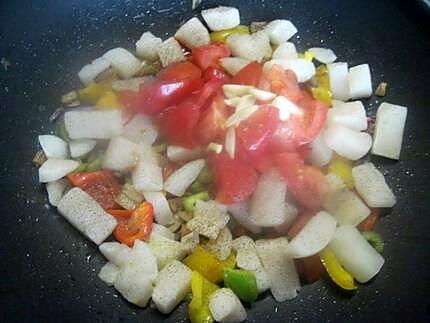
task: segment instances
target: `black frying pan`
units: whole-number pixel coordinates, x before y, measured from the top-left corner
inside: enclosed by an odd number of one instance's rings
[[[1,301],[0,320],[5,321],[155,321],[177,322],[186,320],[186,308],[183,303],[172,315],[165,317],[153,309],[142,310],[127,303],[113,290],[97,279],[96,274],[105,261],[94,245],[83,238],[47,204],[44,189],[37,183],[37,171],[31,167],[31,160],[36,148],[36,135],[53,129],[47,122],[48,117],[59,105],[59,95],[78,85],[76,74],[80,67],[109,49],[118,46],[131,47],[143,31],[149,30],[161,36],[172,34],[182,22],[192,16],[190,1],[137,1],[79,0],[59,1],[47,0],[17,1],[1,1],[0,8],[0,56],[11,62],[7,71],[0,64],[0,172],[1,176],[0,233],[0,275]],[[340,58],[352,64],[369,63],[372,69],[374,86],[383,80],[390,82],[386,101],[408,106],[409,110],[402,160],[394,163],[378,159],[373,160],[386,171],[388,180],[399,200],[391,214],[383,218],[377,227],[387,241],[384,253],[386,264],[375,280],[361,287],[354,296],[341,294],[326,281],[305,286],[295,300],[277,304],[266,294],[248,310],[249,322],[278,321],[430,321],[429,277],[430,259],[429,255],[430,225],[428,183],[430,144],[428,121],[430,117],[430,30],[424,2],[378,0],[338,1],[260,1],[221,1],[240,8],[243,22],[288,17],[298,26],[300,38],[294,40],[301,51],[312,44],[333,48]],[[366,102],[372,115],[379,100],[372,98]],[[215,6],[216,1],[204,1],[203,7]]]

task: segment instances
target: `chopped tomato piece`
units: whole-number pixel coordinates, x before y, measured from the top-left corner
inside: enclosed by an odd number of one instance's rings
[[[256,188],[258,176],[254,169],[243,161],[235,159],[231,159],[225,154],[214,156],[213,155],[211,163],[216,190],[216,198],[220,203],[231,204],[236,203],[244,200],[252,194]]]
[[[72,173],[67,176],[68,180],[72,183],[72,185],[80,188],[90,195],[94,199],[100,204],[102,208],[107,209],[112,209],[118,206],[114,200],[120,192],[120,186],[114,174],[110,171],[104,170],[99,171],[91,172],[84,172]]]
[[[174,64],[170,65],[162,70],[158,73],[157,78],[162,81],[169,82],[173,82],[180,81],[188,79],[201,79],[201,70],[197,66],[190,62],[186,61],[187,62],[181,62]]]
[[[296,153],[283,153],[276,156],[276,163],[287,183],[289,192],[291,192],[292,196],[304,207],[311,210],[318,210],[323,202],[327,192],[327,183],[324,174],[318,169],[312,166],[306,165],[301,157]]]
[[[151,232],[152,228],[153,220],[153,208],[151,204],[147,202],[144,202],[137,207],[137,208],[133,210],[129,219],[120,220],[117,225],[113,233],[116,239],[132,248],[135,240],[146,240],[149,236]]]
[[[229,108],[225,105],[223,96],[219,95],[214,98],[210,107],[203,112],[199,121],[196,128],[195,136],[199,143],[204,144],[208,144],[213,141],[218,137],[222,135],[225,131],[224,127],[224,123],[227,118],[229,114]]]
[[[381,213],[381,209],[379,208],[373,208],[372,207],[371,212],[368,217],[361,222],[357,227],[360,231],[369,231],[373,230],[380,217]]]
[[[299,259],[295,259],[296,268],[302,281],[306,284],[310,284],[320,279],[323,272],[323,267],[319,255],[314,255],[309,257]]]
[[[211,44],[199,47],[193,48],[192,51],[192,56],[194,61],[203,71],[210,67],[219,67],[219,59],[230,56],[231,54],[229,47],[224,44],[220,43],[211,43]]]
[[[297,217],[289,229],[287,235],[288,239],[291,240],[298,234],[309,221],[315,214],[315,212],[305,211],[297,216]]]
[[[261,64],[255,61],[250,63],[244,67],[236,73],[232,80],[232,83],[236,84],[247,85],[258,87],[263,76],[263,72]]]
[[[193,148],[196,144],[197,141],[193,133],[200,116],[200,107],[196,104],[190,101],[186,101],[178,105],[170,107],[167,109],[160,115],[159,120],[160,131],[164,137],[168,140],[169,143],[189,148]]]
[[[208,68],[207,68],[203,75],[203,79],[205,82],[215,79],[222,81],[225,83],[230,82],[230,80],[229,76],[219,69],[218,68],[210,67]]]
[[[265,75],[271,86],[271,91],[280,95],[284,96],[290,100],[294,102],[298,102],[302,96],[304,91],[301,90],[297,80],[297,78],[293,71],[288,70],[284,70],[281,66],[274,65]]]
[[[246,150],[250,152],[262,152],[268,145],[273,135],[279,126],[280,123],[278,109],[267,105],[262,106],[248,118],[240,123],[236,131],[237,136]]]

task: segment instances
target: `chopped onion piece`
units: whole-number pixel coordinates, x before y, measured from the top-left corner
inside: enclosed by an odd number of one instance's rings
[[[234,159],[235,153],[236,137],[235,128],[233,127],[229,127],[231,128],[228,128],[225,141],[225,149],[231,159]]]
[[[172,173],[167,179],[164,184],[164,189],[168,192],[176,196],[182,196],[185,192],[188,187],[193,183],[205,165],[205,159],[200,159],[189,162],[183,166]]]
[[[215,154],[220,154],[222,151],[223,147],[222,145],[217,143],[212,142],[207,146],[207,150],[210,151],[217,153]]]
[[[110,65],[109,61],[101,57],[94,60],[89,64],[85,65],[78,73],[78,76],[81,81],[84,85],[87,85],[94,81],[98,75],[105,71],[109,69]]]
[[[223,30],[233,28],[240,24],[240,17],[238,8],[222,6],[219,6],[214,8],[203,10],[201,12],[202,17],[210,29],[214,31]]]
[[[287,70],[292,70],[296,75],[299,82],[301,83],[305,82],[309,80],[314,76],[316,72],[314,64],[308,60],[301,58],[297,58],[293,59],[273,59],[265,63],[263,67],[263,71],[267,71],[274,65],[278,65]]]
[[[349,89],[348,72],[348,64],[341,62],[335,63],[327,64],[328,73],[329,77],[331,91],[334,99],[344,100],[348,100],[350,97]]]
[[[402,145],[404,129],[407,115],[407,108],[402,106],[390,104],[384,102],[379,107],[377,111],[375,128],[373,136],[374,143],[373,141],[372,153],[384,157],[399,160]]]
[[[276,94],[268,91],[261,90],[256,88],[253,88],[249,90],[249,93],[254,96],[257,100],[264,101],[269,101],[273,100],[276,96]]]
[[[109,286],[113,285],[117,277],[119,272],[119,268],[115,265],[109,262],[107,262],[101,269],[99,273],[98,272],[98,277]]]
[[[258,226],[257,226],[253,223],[252,222],[249,217],[249,209],[247,200],[239,203],[233,204],[227,206],[228,210],[228,211],[235,220],[247,230],[251,232],[256,234],[261,232],[262,228]]]
[[[349,84],[349,93],[351,99],[366,98],[372,96],[372,85],[370,69],[368,64],[364,64],[356,66],[350,68],[348,76]]]
[[[251,35],[235,33],[228,37],[226,43],[231,50],[234,56],[246,59],[253,61],[254,60],[260,62],[266,57],[268,58],[272,55],[272,50],[270,45],[269,38],[264,32],[259,32]]]
[[[337,57],[331,49],[321,48],[310,48],[309,50],[313,55],[315,59],[322,63],[326,64],[333,63],[337,58]]]
[[[225,99],[224,102],[227,105],[232,107],[236,107],[239,103],[241,99],[241,97],[233,97],[229,99]]]
[[[246,94],[248,94],[249,90],[252,89],[252,86],[245,85],[229,84],[224,84],[222,87],[225,96],[230,99],[238,96],[242,96]]]
[[[298,56],[296,48],[294,44],[290,42],[287,42],[280,44],[275,50],[272,55],[272,59],[294,59],[298,58]]]
[[[136,74],[137,74],[140,69],[141,63],[135,56],[128,51],[122,48],[118,47],[110,50],[103,55],[103,58],[107,60],[118,73],[122,78],[126,79],[130,78]]]
[[[332,108],[328,110],[327,119],[327,125],[337,124],[342,125],[351,129],[361,131],[367,129],[367,119],[366,112],[364,106],[361,101],[355,101],[351,102],[340,102],[335,104]]]
[[[330,149],[324,139],[323,133],[320,133],[310,144],[311,152],[309,156],[309,160],[312,164],[320,167],[324,166],[328,164],[332,158],[333,152],[331,148]]]
[[[278,19],[270,22],[264,27],[264,32],[268,34],[271,43],[277,45],[284,43],[297,33],[297,29],[290,20]]]
[[[96,140],[86,139],[75,139],[77,140],[72,140],[69,142],[69,146],[70,152],[72,158],[76,158],[81,157],[93,150],[96,145]]]
[[[285,97],[283,96],[278,96],[272,101],[271,105],[275,107],[279,110],[279,117],[281,121],[285,121],[289,118],[290,114],[294,114],[301,115],[302,111],[291,101]]]
[[[249,107],[254,105],[256,101],[256,97],[250,94],[249,95],[245,95],[241,97],[240,98],[236,106],[235,105],[236,109],[235,110],[236,112],[245,108],[249,108]],[[251,89],[250,90],[251,92]]]
[[[249,106],[245,108],[239,110],[234,113],[225,121],[224,126],[227,128],[234,127],[238,125],[241,121],[245,120],[256,111],[258,110],[259,106],[255,105],[251,106]]]
[[[246,320],[247,314],[245,309],[236,295],[231,289],[227,288],[221,288],[212,293],[209,298],[209,308],[212,315],[214,319],[218,322],[241,322]]]
[[[154,143],[158,136],[158,131],[157,127],[154,123],[149,117],[142,114],[138,114],[129,122],[124,126],[123,136],[128,139],[136,143],[145,143],[151,145]]]
[[[59,159],[55,158],[51,158],[46,161],[39,169],[39,182],[44,183],[55,181],[65,176],[75,170],[79,166],[79,162],[73,160]]]
[[[137,164],[140,154],[140,148],[136,143],[132,142],[125,138],[120,136],[112,139],[109,143],[108,147],[104,155],[103,162],[103,168],[118,171],[127,171],[132,169]]]
[[[67,144],[64,140],[56,136],[52,135],[40,135],[38,138],[40,144],[46,157],[49,158],[67,158],[68,153]]]
[[[148,191],[161,191],[163,187],[163,183],[162,170],[159,165],[157,156],[152,150],[150,146],[144,145],[140,145],[141,152],[136,165],[132,172],[132,181],[134,189],[139,192]]]
[[[178,146],[171,145],[167,147],[167,151],[166,152],[168,159],[174,162],[184,162],[192,160],[203,157],[204,153],[204,150],[200,148],[190,149]]]
[[[156,222],[162,225],[168,225],[173,223],[173,216],[168,202],[165,196],[162,192],[156,192],[144,191],[143,193],[145,200],[151,203],[153,207],[154,211],[154,217]]]
[[[68,180],[64,179],[58,179],[60,180],[53,181],[46,184],[46,188],[48,195],[48,200],[51,205],[56,206],[57,206],[59,201],[60,201],[66,190],[70,189],[70,184]]]

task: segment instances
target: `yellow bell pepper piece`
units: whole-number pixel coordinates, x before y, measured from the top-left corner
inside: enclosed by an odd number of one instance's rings
[[[78,91],[78,95],[80,100],[82,103],[91,104],[95,104],[100,97],[106,92],[111,90],[111,86],[110,83],[96,83],[92,82],[86,87]]]
[[[327,173],[332,173],[336,175],[341,178],[349,189],[353,189],[354,185],[353,182],[352,173],[352,169],[353,165],[351,161],[343,157],[338,155],[334,155],[327,167]]]
[[[330,85],[328,72],[327,67],[326,65],[322,64],[316,69],[316,79],[319,87],[330,89]]]
[[[327,105],[327,106],[331,106],[332,102],[332,94],[330,90],[326,88],[322,87],[312,87],[311,89],[311,93],[314,99],[321,101]]]
[[[298,53],[298,58],[302,58],[307,60],[311,62],[312,62],[313,58],[314,60],[314,56],[311,51],[306,51],[303,53]]]
[[[210,38],[212,42],[220,42],[224,43],[229,36],[236,33],[243,34],[248,34],[250,33],[249,28],[248,26],[242,25],[237,25],[239,26],[229,29],[212,32],[210,34]]]
[[[335,283],[342,288],[346,290],[353,290],[357,289],[357,286],[352,275],[343,268],[339,263],[332,251],[326,248],[320,253],[320,259],[328,274],[333,281]]]
[[[121,109],[124,107],[123,106],[120,101],[119,103],[118,97],[115,93],[115,92],[111,90],[104,93],[97,101],[95,105],[96,109],[99,110],[104,110]]]
[[[210,311],[209,306],[209,296],[219,288],[218,286],[212,283],[205,278],[197,271],[193,271],[191,281],[192,299],[188,306],[188,312],[191,323],[209,323],[213,322],[213,318]]]
[[[204,247],[199,246],[194,249],[194,250],[188,257],[184,259],[183,263],[191,269],[200,273],[207,279],[212,282],[215,283],[219,282],[223,280],[223,272],[224,268],[234,268],[236,263],[235,256],[232,254],[230,257],[223,261],[221,261],[213,254],[203,248]]]
[[[328,71],[326,65],[321,65],[316,69],[316,73],[315,77],[317,82],[317,87],[311,88],[311,92],[314,98],[323,102],[329,106],[331,106],[332,94],[330,88],[330,84],[329,80]]]

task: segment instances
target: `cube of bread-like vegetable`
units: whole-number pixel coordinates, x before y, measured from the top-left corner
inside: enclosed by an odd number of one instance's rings
[[[98,75],[107,70],[110,66],[110,62],[102,57],[101,57],[94,60],[89,64],[85,65],[78,73],[78,76],[81,81],[84,85],[87,85],[94,81]]]
[[[228,73],[233,76],[237,73],[243,68],[250,63],[251,63],[251,60],[243,58],[237,57],[228,57],[220,59],[220,63],[221,65],[224,69]]]
[[[250,35],[246,34],[233,34],[227,38],[226,43],[232,52],[233,56],[251,60],[255,60],[261,62],[264,57],[270,57],[271,53],[271,48],[268,36],[262,32]]]
[[[210,40],[209,32],[197,17],[193,17],[180,27],[175,34],[175,38],[186,47],[191,49],[191,48],[203,46],[209,44]]]
[[[170,37],[161,44],[158,46],[157,51],[158,54],[163,67],[165,67],[173,63],[179,62],[185,60],[185,57],[181,47],[179,43],[172,37]]]
[[[130,78],[138,73],[140,69],[141,65],[140,60],[136,58],[133,54],[123,48],[115,48],[110,50],[103,55],[103,58],[107,60],[111,65],[118,73],[120,77],[126,79]]]
[[[239,10],[233,7],[219,6],[219,7],[208,9],[201,12],[203,18],[211,30],[215,31],[228,29],[236,27],[240,24],[240,19]]]
[[[231,289],[227,288],[222,288],[214,292],[209,298],[209,307],[212,315],[217,322],[241,322],[245,320],[247,316],[246,310],[245,309],[238,298]]]
[[[151,32],[144,32],[140,38],[136,43],[136,50],[137,56],[145,60],[152,61],[154,61],[158,59],[158,54],[157,49],[162,43],[162,39],[153,35]]]

